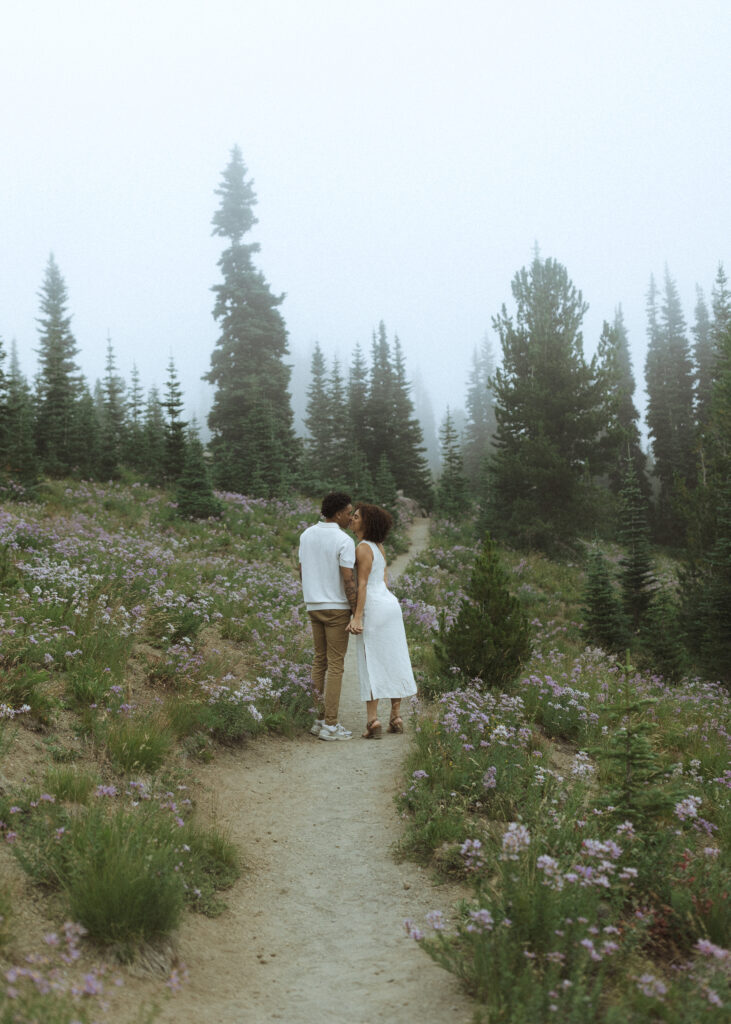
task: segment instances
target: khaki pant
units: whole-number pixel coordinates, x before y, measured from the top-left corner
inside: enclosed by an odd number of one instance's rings
[[[345,631],[351,617],[351,610],[339,609],[322,609],[308,612],[312,626],[314,649],[312,676],[313,687],[316,693],[318,702],[322,701],[324,690],[324,707],[325,721],[328,726],[337,724],[345,657],[350,633]]]

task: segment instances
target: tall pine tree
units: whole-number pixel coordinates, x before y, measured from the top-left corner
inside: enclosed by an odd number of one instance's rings
[[[181,476],[185,462],[186,446],[186,432],[187,422],[183,420],[181,416],[184,406],[183,395],[174,361],[171,355],[168,365],[164,399],[161,404],[166,413],[165,432],[165,476],[168,481],[177,481]]]
[[[600,459],[596,441],[601,423],[598,390],[592,367],[584,359],[581,325],[587,306],[562,265],[553,259],[542,259],[537,251],[530,268],[523,268],[513,278],[512,289],[517,308],[514,318],[505,308],[492,320],[503,347],[502,367],[492,377],[497,423],[496,450],[490,465],[488,521],[494,534],[524,545],[547,549],[570,545],[588,518],[590,490],[588,482],[595,459]]]
[[[7,478],[20,484],[26,489],[37,483],[40,467],[36,452],[34,433],[34,405],[30,388],[20,369],[15,340],[11,346],[9,371],[7,376],[5,422],[5,446],[3,454],[3,464]]]
[[[616,309],[613,323],[604,322],[597,350],[597,373],[604,430],[599,439],[612,491],[617,495],[622,488],[628,457],[632,462],[639,485],[644,495],[649,498],[649,486],[645,473],[645,456],[640,447],[639,413],[634,403],[635,382],[632,369],[628,339],[621,306]]]
[[[101,385],[102,399],[100,414],[100,433],[99,474],[101,478],[106,480],[118,478],[120,471],[120,466],[124,451],[126,408],[124,380],[117,374],[111,337],[107,338],[106,364],[105,375]]]
[[[393,407],[391,419],[391,441],[389,464],[398,489],[427,508],[431,506],[433,499],[433,490],[421,425],[415,414],[411,393],[412,386],[407,377],[404,354],[399,339],[395,336],[393,355]]]
[[[71,318],[67,311],[68,296],[65,282],[52,253],[49,258],[40,292],[41,315],[38,319],[40,344],[37,351],[39,367],[36,379],[36,412],[35,435],[36,449],[45,472],[54,477],[69,474],[79,461],[79,454],[74,435],[74,424],[78,411],[76,407],[81,397],[81,380],[75,358],[79,352],[71,328]]]
[[[289,391],[290,367],[283,362],[287,352],[287,333],[279,308],[284,296],[274,296],[262,273],[254,268],[253,257],[260,249],[257,243],[244,243],[244,238],[257,222],[253,211],[256,199],[240,149],[235,146],[216,193],[221,203],[213,218],[213,232],[230,242],[219,260],[223,281],[213,288],[216,298],[213,313],[221,332],[211,359],[211,368],[204,378],[217,388],[207,422],[212,432],[211,446],[218,485],[227,489],[266,496],[280,493],[287,485],[297,465],[299,447],[294,432]]]
[[[693,384],[692,367],[684,317],[675,283],[666,267],[663,293],[659,313],[657,307],[657,289],[652,278],[648,295],[648,350],[646,359],[647,413],[648,432],[652,440],[655,473],[659,482],[656,522],[658,539],[665,543],[677,543],[683,536],[684,522],[679,512],[677,502],[679,486],[692,487],[695,479],[695,428],[693,410]]]
[[[305,424],[308,434],[305,442],[304,471],[307,487],[316,493],[322,490],[333,489],[329,482],[332,469],[333,432],[334,426],[332,417],[328,381],[327,365],[319,343],[315,343],[311,364],[311,380],[307,392],[307,400]]]
[[[493,392],[489,381],[495,369],[495,362],[489,337],[486,333],[479,348],[474,350],[472,358],[472,365],[468,379],[466,399],[466,420],[463,435],[463,456],[465,473],[473,490],[477,490],[483,473],[485,461],[491,453],[491,444],[496,431],[496,423]]]
[[[469,512],[471,505],[468,483],[464,470],[463,460],[459,436],[454,424],[448,407],[440,431],[442,462],[441,474],[437,483],[435,504],[436,510],[443,517],[457,521],[463,519]]]

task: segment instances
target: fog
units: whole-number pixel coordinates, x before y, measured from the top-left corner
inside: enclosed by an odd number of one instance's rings
[[[511,302],[510,279],[532,256],[534,246],[563,264],[591,307],[584,321],[585,350],[592,354],[604,321],[622,304],[640,392],[645,358],[645,296],[651,272],[661,281],[667,263],[691,325],[698,283],[709,297],[719,260],[731,275],[730,181],[731,5],[725,0],[616,0],[612,3],[464,0],[371,0],[366,5],[333,0],[71,0],[27,0],[3,9],[0,43],[0,333],[8,349],[15,338],[22,368],[30,379],[36,371],[38,292],[51,251],[66,281],[79,364],[90,384],[103,375],[108,334],[125,379],[136,362],[144,388],[164,384],[169,356],[175,359],[190,414],[205,416],[208,388],[201,383],[218,333],[211,312],[222,240],[210,236],[216,189],[234,143],[240,146],[258,197],[258,223],[247,240],[261,243],[257,262],[275,293],[287,293],[282,309],[298,380],[306,381],[313,344],[347,366],[356,342],[367,350],[379,320],[402,341],[408,369],[427,389],[437,418],[463,404],[472,351],[491,329],[491,317]]]

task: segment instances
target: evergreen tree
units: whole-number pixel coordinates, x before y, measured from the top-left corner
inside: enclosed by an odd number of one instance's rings
[[[424,442],[426,463],[433,479],[437,476],[440,468],[440,458],[438,432],[432,402],[429,394],[425,387],[417,370],[414,375],[414,400],[415,414],[421,426]]]
[[[727,477],[725,483],[719,488],[718,529],[717,539],[709,555],[707,571],[704,575],[707,588],[702,607],[702,634],[700,650],[700,664],[708,678],[724,682],[727,686],[731,684],[731,616],[729,612],[731,605],[731,478]]]
[[[447,408],[445,419],[440,429],[440,436],[442,455],[442,470],[436,487],[435,509],[442,517],[458,521],[463,519],[470,509],[471,504],[467,479],[465,475],[459,436],[453,424],[449,408]]]
[[[100,421],[100,451],[99,474],[102,479],[106,480],[118,478],[120,474],[120,464],[124,453],[125,416],[126,410],[124,381],[117,373],[111,338],[108,336],[105,375],[101,386],[102,396],[102,403]]]
[[[452,625],[448,626],[443,612],[434,648],[437,659],[443,673],[450,673],[454,667],[470,679],[480,679],[486,687],[506,688],[513,683],[531,652],[531,632],[528,619],[518,601],[509,591],[507,574],[500,562],[496,548],[490,537],[486,535],[476,558],[470,580],[456,618]]]
[[[332,453],[333,422],[328,382],[327,367],[320,345],[316,343],[311,362],[311,381],[307,391],[307,401],[305,423],[308,434],[305,444],[305,455],[306,477],[310,487],[316,493],[324,489],[329,489],[333,462]]]
[[[368,367],[360,345],[356,345],[353,355],[353,359],[349,372],[347,388],[347,416],[349,427],[349,432],[363,452],[365,452],[365,438],[368,420]]]
[[[126,408],[126,416],[123,434],[124,441],[123,448],[123,460],[126,465],[137,471],[143,471],[143,416],[144,410],[143,391],[137,366],[133,364],[130,379],[129,397]]]
[[[599,445],[603,452],[602,459],[608,470],[610,487],[616,495],[623,485],[627,458],[631,460],[643,494],[649,498],[649,486],[644,470],[646,460],[640,446],[639,413],[634,403],[635,382],[632,370],[628,340],[622,310],[620,305],[616,310],[612,326],[605,320],[599,341],[597,353],[597,374],[604,429],[599,439]]]
[[[351,493],[356,496],[356,500],[371,503],[377,503],[375,484],[365,454],[356,444],[347,463],[347,472],[344,477],[349,483]]]
[[[97,475],[100,458],[100,438],[98,410],[94,398],[83,380],[78,397],[72,408],[68,430],[68,447],[71,463],[69,469],[78,479],[94,479]]]
[[[610,652],[619,653],[627,646],[627,631],[618,600],[614,590],[608,564],[598,547],[594,547],[589,555],[584,592],[583,624],[582,629],[588,641]]]
[[[182,471],[178,479],[176,492],[177,512],[181,517],[196,519],[219,518],[223,512],[223,505],[214,495],[206,462],[204,450],[197,431],[193,424],[187,433]]]
[[[678,602],[668,587],[659,587],[653,594],[645,615],[640,633],[638,654],[643,667],[672,681],[679,681],[685,673],[687,666],[687,659],[682,637],[680,608]]]
[[[712,312],[711,337],[714,353],[718,353],[722,346],[724,337],[731,326],[731,292],[728,288],[726,274],[722,263],[719,263],[716,277],[712,291]]]
[[[349,428],[346,388],[337,357],[333,361],[327,385],[328,418],[331,432],[330,445],[329,485],[332,490],[332,481],[343,479],[349,466],[356,439],[351,434]]]
[[[34,407],[30,388],[20,369],[17,354],[17,347],[14,341],[11,346],[10,364],[5,393],[5,438],[3,456],[3,464],[7,478],[20,484],[25,488],[33,487],[37,483],[40,470],[39,462],[36,454],[34,432]]]
[[[658,321],[654,280],[648,295],[649,341],[646,363],[646,383],[648,396],[647,415],[648,431],[652,441],[655,470],[660,486],[657,513],[658,538],[664,542],[676,542],[684,527],[675,506],[679,483],[692,488],[695,476],[695,432],[693,412],[693,387],[692,368],[684,318],[675,284],[666,267],[664,292]]]
[[[257,222],[253,212],[256,198],[239,148],[234,146],[219,189],[220,205],[213,218],[213,233],[230,241],[219,260],[223,281],[213,288],[216,298],[213,315],[222,330],[211,358],[211,368],[204,378],[217,388],[208,420],[216,476],[223,487],[245,493],[268,495],[279,494],[296,468],[300,448],[295,437],[288,385],[291,369],[283,361],[287,351],[287,330],[278,308],[284,297],[273,295],[262,273],[254,268],[252,256],[259,251],[259,245],[242,241]]]
[[[165,432],[165,478],[170,481],[177,481],[182,474],[185,461],[186,449],[186,432],[187,422],[180,417],[184,407],[183,395],[172,355],[167,368],[168,374],[165,387],[165,395],[162,406],[166,413]]]
[[[395,517],[397,501],[397,489],[395,480],[387,457],[384,452],[379,460],[373,482],[374,499],[376,503],[390,511]]]
[[[649,714],[655,698],[640,697],[634,682],[634,667],[627,661],[616,698],[604,707],[604,714],[612,726],[608,741],[594,752],[601,762],[606,780],[603,793],[596,800],[617,822],[632,820],[640,835],[650,837],[658,833],[656,821],[665,818],[670,811],[675,798],[666,783],[667,771],[654,752],[651,740],[652,726]]]
[[[78,367],[74,360],[78,350],[70,325],[71,319],[67,312],[68,299],[66,285],[52,254],[49,258],[40,292],[41,315],[38,319],[40,343],[38,351],[39,366],[36,382],[36,413],[35,434],[36,448],[45,471],[52,476],[67,475],[78,462],[80,453],[72,441],[72,426],[81,392],[81,383]]]
[[[162,486],[164,481],[166,461],[166,425],[164,413],[157,388],[154,387],[149,391],[145,407],[142,431],[141,468],[147,481],[154,486]]]
[[[731,617],[728,610],[731,606],[731,325],[721,339],[708,419],[702,434],[702,449],[706,457],[705,470],[696,493],[699,500],[694,508],[693,522],[701,521],[691,536],[687,566],[681,578],[681,594],[683,605],[683,626],[691,653],[705,674],[711,678],[731,683]]]
[[[381,320],[372,340],[372,355],[366,411],[367,419],[362,443],[372,472],[376,471],[381,458],[385,454],[390,464],[393,450],[392,423],[392,412],[394,404],[395,383],[390,348],[387,340],[385,324]]]
[[[601,424],[598,390],[592,367],[585,362],[580,328],[587,306],[562,265],[551,259],[541,259],[537,252],[530,268],[517,272],[511,286],[518,310],[514,319],[505,308],[492,320],[502,345],[503,363],[490,382],[494,392],[497,423],[496,450],[490,464],[489,519],[494,531],[512,541],[546,549],[571,544],[587,518],[590,472],[600,456],[596,441]]]
[[[497,427],[494,406],[494,398],[490,383],[490,379],[495,369],[495,362],[489,337],[486,333],[479,348],[473,352],[471,369],[468,380],[466,399],[466,419],[462,442],[465,473],[472,489],[477,491],[483,473],[485,460],[490,454],[490,447]]]
[[[395,336],[393,360],[393,404],[389,459],[390,467],[398,489],[427,508],[431,506],[433,499],[433,490],[421,425],[415,414],[414,404],[411,397],[411,384],[407,378],[404,355],[398,337]]]
[[[694,359],[694,380],[695,420],[701,426],[707,419],[714,377],[716,358],[711,330],[711,322],[703,291],[698,285],[696,291],[697,298],[695,310],[695,322],[691,329],[694,337],[693,353]]]
[[[624,549],[620,562],[620,580],[624,610],[631,628],[634,632],[638,631],[649,605],[656,583],[651,560],[646,502],[640,490],[633,462],[628,457],[620,500],[620,540]]]

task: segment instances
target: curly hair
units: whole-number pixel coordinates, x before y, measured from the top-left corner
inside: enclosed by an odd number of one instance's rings
[[[390,513],[384,508],[370,504],[357,504],[357,509],[360,513],[364,528],[363,539],[376,543],[383,542],[393,526],[393,519]]]
[[[331,492],[323,498],[321,506],[321,514],[326,519],[330,519],[340,511],[346,508],[352,501],[351,496],[343,492]]]

